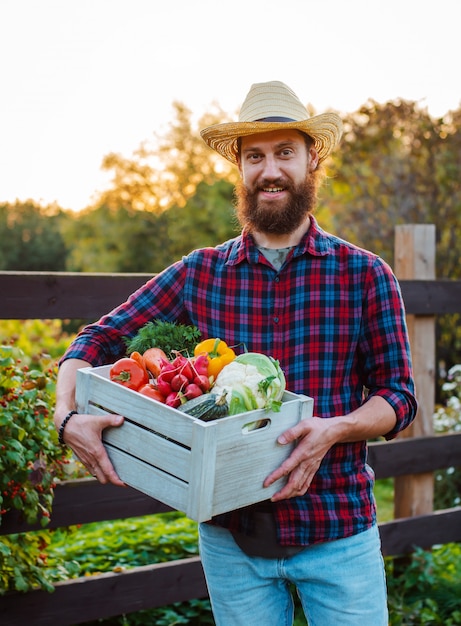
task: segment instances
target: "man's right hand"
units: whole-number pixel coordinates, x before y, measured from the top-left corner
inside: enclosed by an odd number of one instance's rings
[[[77,457],[90,472],[94,476],[103,484],[110,483],[120,486],[126,486],[124,482],[119,478],[107,454],[102,442],[102,431],[109,427],[120,427],[123,422],[123,416],[111,414],[102,415],[74,414],[66,426],[63,435],[64,441],[73,451]]]

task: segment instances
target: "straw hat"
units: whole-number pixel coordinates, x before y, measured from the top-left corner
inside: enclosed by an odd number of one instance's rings
[[[205,142],[213,149],[233,163],[237,164],[238,146],[238,138],[250,135],[283,129],[293,129],[301,131],[307,134],[314,140],[316,149],[319,155],[319,161],[324,160],[338,144],[342,133],[342,121],[336,113],[327,113],[310,117],[305,107],[291,89],[283,83],[278,81],[253,84],[240,110],[239,121],[209,126],[201,131],[201,135]]]

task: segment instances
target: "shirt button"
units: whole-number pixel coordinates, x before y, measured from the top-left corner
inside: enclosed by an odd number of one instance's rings
[[[280,282],[280,277],[278,276],[275,277],[275,282],[278,283]]]
[[[273,319],[274,323],[278,324],[277,323],[279,322],[279,318],[278,317],[274,317]]]

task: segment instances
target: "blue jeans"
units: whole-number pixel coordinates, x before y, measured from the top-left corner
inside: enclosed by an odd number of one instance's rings
[[[290,587],[294,585],[300,598],[309,626],[388,626],[386,582],[377,526],[354,536],[308,547],[290,558],[274,559],[247,556],[236,544],[230,532],[222,528],[203,523],[199,526],[200,551],[216,626],[291,626],[293,622],[294,608]]]

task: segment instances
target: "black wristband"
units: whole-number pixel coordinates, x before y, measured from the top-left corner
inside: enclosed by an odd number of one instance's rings
[[[68,422],[72,416],[78,413],[76,410],[72,410],[67,414],[62,423],[59,429],[58,434],[58,440],[61,445],[65,445],[64,439],[63,438],[64,430]]]

